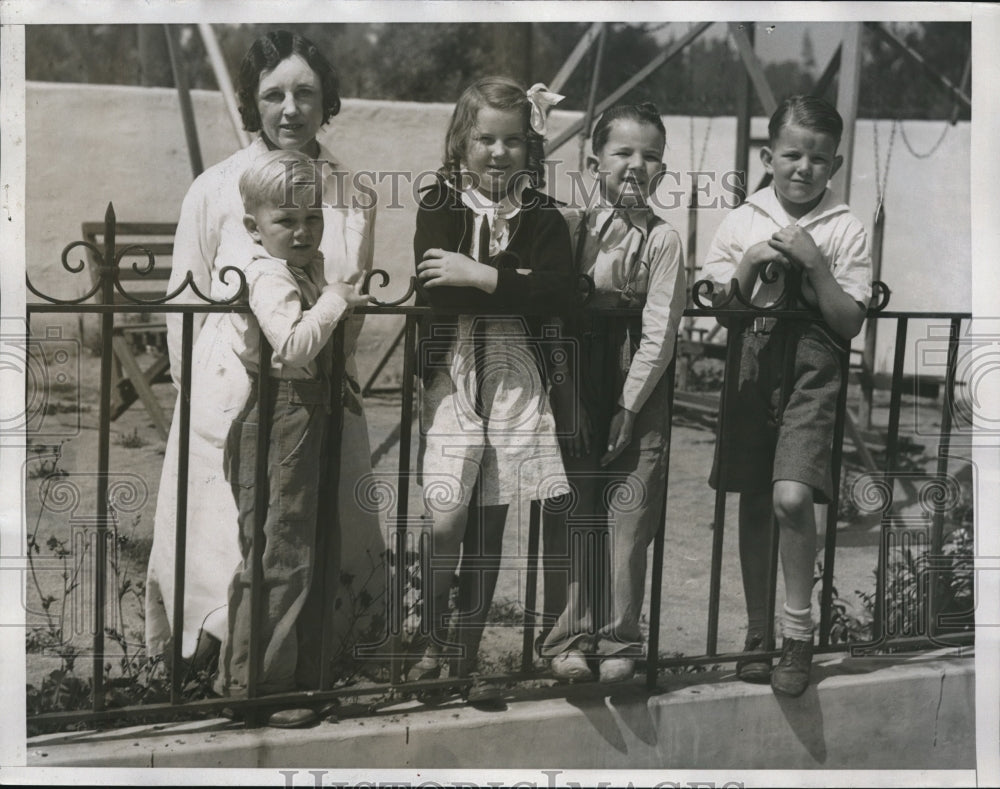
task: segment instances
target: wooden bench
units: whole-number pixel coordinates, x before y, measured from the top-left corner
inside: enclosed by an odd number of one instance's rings
[[[170,418],[160,407],[152,388],[155,383],[170,382],[165,323],[162,315],[146,312],[116,314],[112,334],[112,420],[116,419],[137,400],[141,400],[161,437],[165,440],[169,431]],[[134,271],[133,262],[143,266],[148,260],[144,251],[136,249],[123,256],[119,269],[119,282],[125,291],[142,300],[165,296],[171,268],[176,223],[132,222],[117,222],[116,227],[116,245],[118,250],[134,245],[149,251],[154,256],[155,268],[145,276]],[[103,250],[105,222],[83,222],[82,227],[83,238]],[[96,284],[100,277],[98,263],[88,249],[88,262],[92,283]],[[116,290],[113,296],[116,304],[132,304]],[[139,359],[145,353],[154,359],[146,368],[141,366]]]

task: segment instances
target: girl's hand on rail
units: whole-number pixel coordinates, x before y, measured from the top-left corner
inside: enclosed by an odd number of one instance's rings
[[[497,270],[491,266],[476,262],[466,255],[432,247],[425,252],[423,260],[417,267],[418,276],[424,286],[428,288],[443,286],[458,286],[475,287],[487,293],[495,292],[497,285]]]

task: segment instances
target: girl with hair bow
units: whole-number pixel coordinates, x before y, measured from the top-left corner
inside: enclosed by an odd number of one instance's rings
[[[476,675],[477,652],[497,580],[508,505],[528,500],[544,500],[565,492],[566,480],[547,386],[561,360],[552,340],[544,341],[541,314],[556,309],[574,293],[569,231],[554,199],[537,190],[544,185],[543,142],[546,109],[562,98],[537,84],[529,90],[505,77],[486,77],[467,88],[457,102],[445,140],[444,161],[438,181],[424,193],[418,210],[414,246],[419,299],[435,310],[419,351],[423,389],[421,405],[421,463],[424,504],[431,523],[431,544],[424,549],[424,653],[408,674],[411,679],[439,678],[446,658],[452,658],[448,676],[474,677],[468,695],[469,703],[499,703],[500,687]],[[461,553],[457,613],[449,617],[449,595]]]

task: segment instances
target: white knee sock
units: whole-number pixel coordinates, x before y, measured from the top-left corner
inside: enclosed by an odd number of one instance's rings
[[[786,603],[783,604],[782,623],[783,637],[805,641],[812,641],[814,627],[810,608],[798,610],[792,609]]]

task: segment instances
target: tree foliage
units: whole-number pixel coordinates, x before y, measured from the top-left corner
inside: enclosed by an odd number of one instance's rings
[[[483,74],[506,73],[525,82],[552,79],[590,24],[572,23],[386,23],[308,24],[284,26],[310,37],[339,67],[343,96],[426,102],[453,102],[464,86]],[[172,86],[173,82],[162,26],[125,25],[30,25],[26,32],[26,77],[31,80]],[[701,36],[626,95],[623,102],[654,101],[666,114],[721,115],[735,113],[738,88],[746,78],[739,56],[728,38]],[[864,38],[859,117],[949,118],[956,103],[924,70],[866,29]],[[648,25],[616,23],[608,26],[597,94],[600,101],[677,40],[658,37]],[[919,52],[928,65],[959,86],[972,40],[969,23],[932,22],[889,25],[894,33]],[[804,33],[799,58],[765,64],[765,72],[776,98],[812,90],[818,69],[812,39]],[[176,28],[179,53],[193,88],[215,89],[216,83],[196,26],[183,25]],[[233,24],[213,26],[231,75],[254,38],[274,25]],[[593,46],[561,90],[567,95],[563,108],[583,110],[589,93],[596,50]],[[753,112],[764,112],[754,95]],[[835,100],[836,82],[825,95]],[[969,118],[965,108],[958,117]]]
[[[927,74],[927,70],[908,58],[901,56],[898,51],[867,28],[865,32],[859,107],[859,116],[928,119],[949,118],[955,107],[954,99]],[[890,30],[920,55],[932,69],[945,77],[956,86],[960,86],[965,66],[971,50],[971,25],[967,23],[928,22],[908,25],[889,25]],[[971,117],[968,108],[962,107],[958,117],[966,120]],[[966,86],[966,95],[971,95],[971,90]]]

